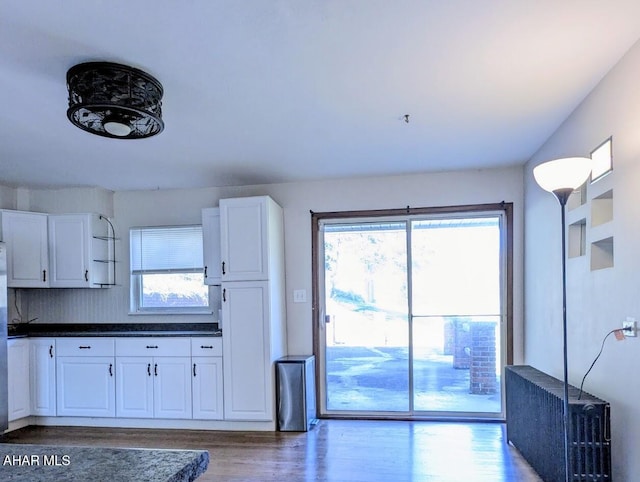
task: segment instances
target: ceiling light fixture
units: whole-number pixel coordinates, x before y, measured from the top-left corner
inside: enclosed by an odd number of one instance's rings
[[[69,94],[69,107],[66,115],[73,124],[84,130],[100,136],[123,139],[136,139],[150,137],[159,133],[164,129],[161,110],[163,88],[159,81],[152,76],[138,69],[121,64],[106,62],[89,62],[76,65],[67,71],[67,86]]]

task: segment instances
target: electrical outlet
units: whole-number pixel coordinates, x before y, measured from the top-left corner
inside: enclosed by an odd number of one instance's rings
[[[625,336],[626,337],[636,337],[637,335],[637,323],[634,319],[630,318],[626,318],[628,320],[623,322],[623,328]]]

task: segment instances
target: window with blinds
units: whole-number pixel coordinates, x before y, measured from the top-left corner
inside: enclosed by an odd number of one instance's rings
[[[204,284],[203,265],[203,245],[202,226],[172,226],[131,228],[130,233],[131,306],[131,313],[206,313],[211,312],[209,304],[208,287]]]

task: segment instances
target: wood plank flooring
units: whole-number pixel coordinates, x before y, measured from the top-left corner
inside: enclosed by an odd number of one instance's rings
[[[541,480],[513,447],[507,444],[504,425],[496,423],[459,423],[379,421],[323,420],[310,432],[244,432],[128,429],[73,427],[28,427],[6,434],[2,441],[10,443],[72,445],[117,447],[205,449],[209,451],[211,460],[208,470],[197,482],[226,481],[286,481],[392,482],[413,481],[442,482],[536,482]]]

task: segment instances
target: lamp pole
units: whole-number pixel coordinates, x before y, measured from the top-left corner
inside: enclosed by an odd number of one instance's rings
[[[561,210],[561,218],[562,272],[562,313],[563,335],[563,423],[565,474],[565,478],[566,482],[572,481],[570,457],[570,426],[569,403],[568,362],[568,341],[566,305],[567,307],[566,282],[566,235],[565,228],[566,206],[567,200],[574,189],[561,189],[553,191],[560,204]]]
[[[566,289],[566,248],[565,213],[567,201],[572,192],[586,182],[591,172],[592,162],[591,158],[577,157],[548,161],[537,166],[532,170],[536,181],[543,189],[554,194],[561,206],[562,271],[562,310],[563,338],[563,376],[564,380],[563,413],[564,454],[565,468],[565,481],[570,482],[573,478],[571,467],[571,461],[569,399],[567,314],[566,309],[567,302]]]

